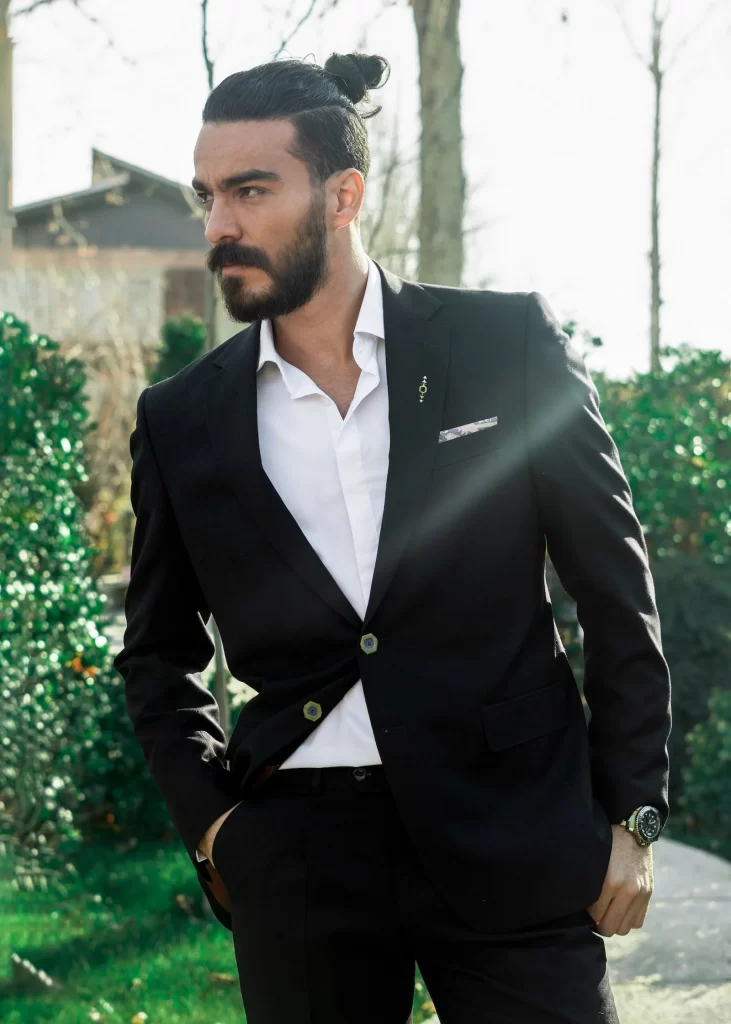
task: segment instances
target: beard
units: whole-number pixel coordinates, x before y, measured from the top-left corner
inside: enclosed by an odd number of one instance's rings
[[[325,222],[325,198],[323,193],[317,192],[297,228],[294,240],[274,261],[263,251],[230,243],[223,243],[209,251],[206,262],[209,270],[215,273],[219,281],[224,304],[230,318],[237,322],[247,323],[261,319],[269,319],[289,314],[305,305],[327,281],[327,236]],[[222,276],[220,268],[229,264],[239,264],[256,267],[268,273],[271,279],[271,287],[265,292],[248,289],[242,276]]]

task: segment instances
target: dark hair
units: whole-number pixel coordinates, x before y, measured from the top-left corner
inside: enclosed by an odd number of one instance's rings
[[[228,76],[209,93],[202,115],[204,122],[221,123],[290,119],[295,126],[295,141],[292,154],[307,164],[313,181],[320,184],[336,171],[355,166],[366,179],[370,164],[369,142],[364,120],[380,112],[380,106],[365,114],[357,110],[356,105],[369,99],[369,90],[385,84],[384,73],[390,70],[389,62],[383,57],[358,53],[344,55],[333,53],[322,67],[302,60],[290,59],[270,62]]]

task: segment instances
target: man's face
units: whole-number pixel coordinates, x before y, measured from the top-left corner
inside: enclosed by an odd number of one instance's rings
[[[259,122],[244,121],[224,124],[203,124],[194,153],[195,178],[193,185],[205,210],[205,235],[212,247],[206,258],[207,268],[216,274],[229,316],[238,323],[286,315],[306,304],[326,281],[328,248],[325,189],[313,188],[306,165],[288,152],[294,140],[294,126],[287,120]]]

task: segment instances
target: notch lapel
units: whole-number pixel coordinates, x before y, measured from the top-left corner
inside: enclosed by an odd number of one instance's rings
[[[331,607],[360,630],[380,604],[391,581],[422,504],[436,454],[445,393],[451,332],[430,319],[443,304],[415,283],[407,282],[377,265],[382,279],[387,387],[389,399],[390,450],[382,523],[372,584],[364,621],[360,618],[304,534],[264,470],[258,440],[256,374],[259,355],[259,320],[218,348],[212,373],[205,383],[206,419],[214,454],[227,481],[247,516],[292,568]],[[418,391],[426,376],[426,394]]]
[[[206,419],[215,457],[219,462],[227,481],[247,515],[290,566],[331,607],[353,625],[360,627],[361,619],[309,542],[267,475],[262,465],[258,438],[256,372],[259,356],[259,339],[260,321],[256,322],[221,347],[215,360],[215,372],[206,382]]]
[[[415,283],[405,281],[378,265],[382,280],[386,367],[389,407],[390,448],[384,507],[376,563],[364,621],[370,621],[384,597],[423,504],[422,500],[431,477],[438,441],[446,389],[451,331],[442,324],[434,322],[431,318],[443,304]],[[426,393],[418,391],[426,376]]]

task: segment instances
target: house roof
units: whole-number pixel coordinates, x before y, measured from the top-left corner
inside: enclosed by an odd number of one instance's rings
[[[173,190],[177,193],[182,189],[192,194],[191,187],[159,175],[138,166],[122,160],[95,148],[92,148],[92,180],[95,181],[109,169],[115,172],[128,172],[131,176],[143,179]]]
[[[130,184],[131,176],[128,172],[108,178],[93,185],[87,189],[18,206],[12,207],[12,213],[16,215],[34,211],[39,211],[58,202],[77,202],[125,185]]]
[[[184,194],[192,196],[192,189],[188,186],[156,174],[138,166],[122,160],[92,147],[92,185],[86,189],[13,207],[11,213],[16,216],[51,209],[54,204],[61,202],[77,205],[104,193],[134,182],[141,185],[153,185],[153,192],[159,188],[177,197],[184,198]]]

